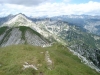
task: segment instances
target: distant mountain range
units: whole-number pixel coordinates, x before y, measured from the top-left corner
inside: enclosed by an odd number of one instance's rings
[[[15,45],[20,44],[27,44],[44,47],[48,47],[52,45],[53,43],[57,42],[69,48],[70,50],[71,51],[77,55],[82,61],[83,62],[92,68],[99,72],[100,70],[100,16],[96,16],[82,15],[74,15],[68,16],[70,15],[59,16],[48,18],[49,17],[37,18],[28,17],[21,13],[20,14],[14,15],[10,15],[6,17],[2,18],[0,18],[0,27],[1,25],[0,30],[0,46],[3,47],[15,44]]]
[[[95,34],[100,35],[100,16],[96,16],[86,15],[64,15],[62,16],[53,17],[50,19],[55,20],[61,20],[69,23],[69,24],[78,26],[86,30],[91,33]]]
[[[100,35],[100,16],[96,16],[86,15],[66,15],[51,17],[41,17],[33,18],[35,17],[31,18],[33,17],[28,17],[21,13],[19,13],[23,15],[34,22],[48,19],[55,21],[53,20],[57,21],[60,20],[66,22],[71,25],[75,25],[78,26],[87,31],[94,34]],[[1,25],[6,22],[10,20],[11,19],[17,15],[8,15],[8,16],[0,18],[0,25]]]

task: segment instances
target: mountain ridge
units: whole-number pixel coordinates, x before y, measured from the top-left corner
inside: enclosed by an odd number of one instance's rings
[[[10,27],[11,28],[8,33],[10,34],[6,35],[5,34],[7,33],[0,33],[3,35],[0,35],[1,42],[1,46],[3,42],[3,47],[4,46],[8,46],[10,44],[10,45],[15,44],[21,44],[19,43],[24,44],[22,43],[27,44],[25,43],[29,44],[43,47],[47,47],[51,46],[52,43],[57,42],[62,44],[63,45],[68,47],[75,52],[76,52],[76,55],[80,54],[80,56],[85,57],[81,59],[87,58],[85,59],[90,62],[86,64],[88,65],[89,63],[93,62],[91,63],[94,64],[89,66],[92,67],[95,65],[96,66],[92,69],[96,69],[99,73],[100,69],[100,59],[99,61],[100,56],[99,51],[100,53],[100,36],[95,35],[82,30],[81,29],[79,26],[69,24],[68,22],[60,20],[52,20],[51,18],[34,21],[33,21],[29,19],[25,16],[23,14],[19,14],[17,15],[12,19],[2,25],[1,26],[1,27],[6,26]],[[15,42],[12,43],[12,39],[14,41],[15,39]],[[30,33],[35,32],[34,35]],[[6,38],[4,38],[2,37],[6,36]],[[27,28],[29,29],[27,32]],[[23,41],[21,42],[20,43],[19,41]],[[0,30],[4,30],[2,29],[0,29]],[[42,38],[40,37],[41,35],[42,37]],[[16,40],[18,41],[18,42],[17,43]],[[17,38],[14,37],[16,36]],[[3,41],[1,40],[3,39]],[[10,43],[9,42],[10,39]]]
[[[31,29],[27,27],[22,26],[18,27],[9,28],[9,26],[7,29],[7,26],[5,32],[1,34],[0,39],[0,45],[3,47],[15,44],[17,45],[18,44],[29,44],[39,46],[43,46],[41,47],[48,45],[49,47],[49,41],[46,40],[43,36]],[[3,27],[4,30],[3,26],[1,29],[0,27],[0,31]],[[31,38],[32,36],[33,38],[34,39]]]

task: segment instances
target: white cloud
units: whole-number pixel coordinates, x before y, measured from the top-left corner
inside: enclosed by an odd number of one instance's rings
[[[41,4],[37,6],[33,6],[29,7],[21,5],[9,4],[0,5],[0,10],[1,8],[0,12],[0,16],[5,15],[12,14],[23,13],[29,16],[43,16],[47,15],[51,16],[64,15],[77,14],[78,15],[82,14],[95,15],[99,15],[100,11],[100,3],[99,2],[95,2],[91,1],[90,2],[82,4],[73,4],[59,3],[49,3]]]
[[[0,0],[0,3],[5,4],[5,3],[14,4],[21,5],[30,6],[37,5],[43,3],[53,1],[51,0]]]

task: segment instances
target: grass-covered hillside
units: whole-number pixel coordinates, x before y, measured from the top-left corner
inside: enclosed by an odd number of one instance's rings
[[[100,75],[100,73],[98,73],[94,70],[93,70],[84,64],[80,62],[82,61],[78,58],[79,57],[73,55],[67,48],[61,45],[56,44],[52,46],[47,48],[43,48],[35,46],[25,45],[7,46],[9,47],[0,48],[0,75]]]

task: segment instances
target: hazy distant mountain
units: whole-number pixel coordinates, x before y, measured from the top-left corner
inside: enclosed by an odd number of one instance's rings
[[[0,17],[0,25],[1,25],[6,22],[10,20],[15,16],[13,15],[9,15],[5,17]]]
[[[84,29],[91,33],[93,33],[99,35],[100,35],[100,16],[96,16],[86,15],[64,15],[62,16],[58,16],[50,18],[53,20],[60,20],[70,23],[68,24],[79,26]]]

